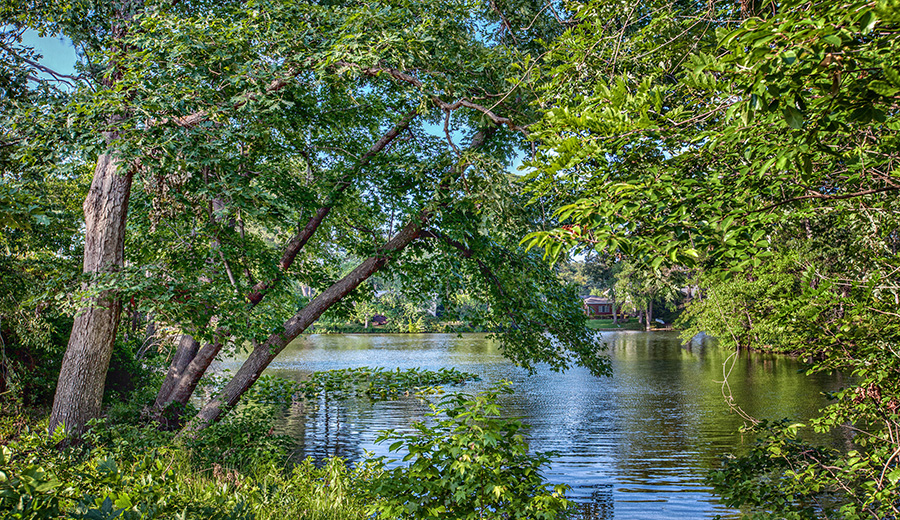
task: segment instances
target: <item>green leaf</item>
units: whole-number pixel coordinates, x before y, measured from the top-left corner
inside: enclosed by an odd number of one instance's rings
[[[833,34],[826,36],[822,39],[826,42],[834,46],[841,46],[843,42],[839,35]]]
[[[894,96],[900,91],[900,87],[891,84],[884,81],[876,80],[868,84],[868,88],[873,91],[883,96],[890,97]]]
[[[859,29],[863,34],[867,34],[871,32],[877,22],[877,18],[876,14],[874,10],[867,10],[858,18]]]
[[[891,484],[896,485],[900,482],[900,467],[894,469],[886,475],[888,480]]]
[[[792,106],[786,106],[783,110],[784,119],[789,126],[794,129],[802,129],[805,119],[803,114],[799,110]]]
[[[884,73],[886,77],[895,86],[900,87],[900,74],[897,70],[885,63],[882,67]]]

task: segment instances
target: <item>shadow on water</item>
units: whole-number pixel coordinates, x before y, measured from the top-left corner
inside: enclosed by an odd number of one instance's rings
[[[503,378],[511,381],[515,394],[500,396],[505,415],[521,417],[531,428],[528,435],[533,450],[557,452],[544,476],[551,483],[568,483],[585,519],[738,518],[737,513],[721,506],[704,483],[705,476],[727,454],[743,451],[749,441],[738,432],[744,421],[727,407],[723,398],[723,374],[728,374],[727,389],[746,413],[759,418],[804,420],[825,404],[822,392],[835,390],[843,384],[839,376],[804,376],[797,360],[787,357],[733,353],[719,349],[711,338],[698,338],[683,346],[676,332],[612,332],[603,335],[614,372],[611,378],[596,378],[580,367],[561,373],[539,368],[533,375],[505,361],[496,344],[479,335],[376,335],[306,336],[288,346],[267,373],[301,381],[312,371],[352,367],[420,368],[435,369],[449,366],[479,374],[484,380],[464,386],[466,391],[478,391]],[[298,456],[322,459],[333,456],[359,461],[368,452],[391,456],[386,445],[374,443],[380,429],[410,430],[411,423],[421,419],[428,410],[427,404],[411,398],[375,404],[363,399],[293,405],[278,428],[296,438]]]

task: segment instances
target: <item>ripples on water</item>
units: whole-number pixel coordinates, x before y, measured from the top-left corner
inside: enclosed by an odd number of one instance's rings
[[[613,370],[612,378],[596,378],[580,367],[561,374],[543,368],[532,375],[504,360],[496,345],[480,335],[315,335],[302,337],[289,346],[269,368],[269,374],[300,380],[312,371],[352,367],[419,368],[434,369],[451,366],[481,375],[484,380],[464,386],[465,391],[477,391],[502,378],[512,381],[515,394],[500,396],[504,414],[521,417],[530,426],[529,441],[533,450],[558,452],[545,476],[550,483],[565,483],[572,487],[571,497],[581,504],[584,519],[614,519],[738,518],[738,514],[719,505],[702,480],[724,454],[740,451],[743,440],[737,432],[743,421],[728,410],[722,396],[723,365],[730,354],[717,348],[712,340],[703,337],[683,346],[675,332],[606,332],[601,341],[608,343]],[[373,444],[379,429],[405,429],[428,411],[427,406],[413,398],[379,403],[356,400],[307,406],[298,404],[291,408],[280,426],[297,439],[299,455],[320,458],[335,456],[357,461],[368,451],[387,456],[387,446]],[[787,357],[738,355],[728,380],[735,399],[747,413],[760,418],[789,418],[801,420],[812,416],[825,403],[821,393],[841,387],[840,380],[802,375],[796,360]]]

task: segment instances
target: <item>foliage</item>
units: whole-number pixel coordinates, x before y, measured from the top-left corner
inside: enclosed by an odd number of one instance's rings
[[[363,299],[366,295],[361,294],[359,299],[354,301],[352,314],[346,318],[331,312],[317,321],[314,327],[315,333],[432,333],[461,332],[485,332],[474,327],[469,323],[470,319],[485,314],[487,305],[473,300],[462,288],[460,292],[427,298],[423,296],[406,297],[402,288],[394,284],[387,285],[380,279],[371,284],[373,289],[387,286],[391,289],[379,289],[380,295],[374,296],[371,301]],[[384,316],[384,323],[376,325],[372,321],[375,316]]]
[[[162,457],[143,456],[128,463],[117,461],[102,449],[81,454],[69,452],[55,453],[53,447],[31,436],[12,448],[3,447],[3,459],[0,463],[5,470],[0,478],[0,500],[12,518],[138,518],[181,514],[186,518],[248,518],[241,512],[243,508],[224,488],[220,491],[218,486],[207,486],[205,500],[192,501],[187,495],[174,492],[181,486],[171,468]]]
[[[535,202],[557,207],[558,228],[529,235],[527,244],[543,247],[548,258],[579,249],[626,256],[651,269],[690,268],[701,290],[685,318],[691,332],[712,332],[727,345],[795,352],[811,362],[810,371],[840,371],[854,379],[809,426],[836,435],[856,432],[848,454],[797,447],[782,459],[777,450],[794,444],[796,427],[772,429],[759,449],[712,477],[732,505],[747,505],[763,516],[794,517],[828,514],[850,518],[897,517],[896,482],[886,477],[897,469],[900,350],[897,219],[898,70],[897,3],[888,1],[843,3],[787,1],[741,3],[745,10],[735,13],[735,3],[672,4],[650,3],[618,19],[621,37],[607,39],[592,14],[615,8],[616,2],[595,1],[585,4],[574,25],[553,48],[561,65],[548,70],[541,102],[548,112],[533,134],[543,149],[531,166]]]
[[[748,430],[760,436],[748,455],[726,460],[724,468],[710,474],[710,482],[726,504],[734,507],[751,506],[757,509],[753,519],[782,518],[792,520],[826,518],[863,519],[883,517],[883,512],[896,513],[900,504],[898,498],[900,475],[900,468],[890,466],[892,451],[883,444],[875,449],[863,452],[853,449],[844,454],[837,450],[813,446],[801,440],[799,434],[802,424],[790,424],[786,421],[770,422],[763,421]]]
[[[616,258],[597,255],[589,255],[582,261],[575,259],[569,259],[565,262],[557,262],[555,268],[561,279],[567,283],[577,285],[584,294],[590,294],[600,296],[614,294],[616,273],[621,269],[621,263]]]
[[[416,422],[411,433],[386,432],[379,438],[379,442],[393,441],[390,451],[408,451],[401,466],[386,470],[371,481],[372,494],[382,498],[371,507],[380,516],[390,518],[442,519],[507,518],[528,519],[537,518],[548,519],[565,516],[571,505],[564,497],[565,486],[549,487],[539,472],[549,461],[549,453],[530,454],[521,432],[524,426],[519,420],[500,418],[497,398],[502,393],[511,393],[508,384],[502,384],[475,395],[458,393],[447,396],[437,405],[432,405],[431,422]]]
[[[760,349],[790,352],[798,347],[800,339],[788,333],[793,314],[798,311],[796,306],[802,279],[784,268],[791,266],[791,259],[779,256],[776,260],[762,268],[754,270],[752,276],[744,276],[723,280],[716,277],[704,277],[696,281],[704,288],[704,297],[692,303],[681,319],[683,324],[687,324],[681,337],[690,338],[702,332],[721,339],[723,346],[740,349]]]
[[[649,268],[632,260],[623,260],[615,276],[615,291],[623,306],[630,306],[642,313],[646,312],[645,325],[648,330],[653,326],[654,316],[658,316],[667,311],[666,316],[671,317],[684,298],[680,289],[686,285],[686,274],[683,269],[660,268]],[[658,306],[654,312],[654,305]]]
[[[530,454],[522,434],[525,426],[518,420],[499,418],[498,395],[511,392],[506,384],[476,395],[452,394],[433,407],[432,427],[420,422],[410,434],[384,433],[379,441],[397,440],[391,450],[409,449],[411,466],[389,469],[383,459],[365,461],[353,469],[339,459],[331,459],[318,469],[310,459],[288,466],[284,440],[271,433],[270,406],[249,402],[223,421],[191,437],[175,438],[173,432],[158,431],[154,426],[93,421],[81,445],[61,447],[62,431],[48,439],[41,424],[0,451],[0,504],[8,518],[182,518],[245,519],[294,518],[316,520],[371,518],[372,513],[391,519],[394,511],[403,517],[424,518],[424,509],[403,509],[409,498],[417,495],[445,505],[441,518],[557,518],[570,512],[563,485],[550,489],[539,473],[548,462],[550,453]],[[462,377],[457,371],[447,378]]]
[[[258,457],[238,470],[184,456],[189,452],[171,443],[171,434],[97,423],[93,425],[89,440],[93,446],[59,450],[53,445],[59,438],[47,440],[42,434],[26,436],[9,447],[0,447],[0,505],[6,518],[36,519],[41,518],[97,519],[114,518],[256,519],[293,518],[315,520],[362,519],[366,517],[363,497],[355,493],[350,483],[368,478],[364,471],[352,471],[339,459],[331,459],[320,469],[307,460],[290,468],[283,467],[283,456]]]
[[[876,92],[894,74],[890,58],[894,44],[889,22],[881,19],[867,4],[837,5],[818,2],[800,5],[787,2],[780,8],[778,17],[766,20],[753,18],[737,29],[718,28],[719,54],[714,56],[709,27],[695,29],[705,34],[706,47],[695,53],[674,43],[689,66],[674,70],[662,69],[641,77],[628,73],[592,82],[581,95],[563,99],[557,90],[579,73],[564,68],[548,88],[549,111],[535,137],[544,143],[545,154],[534,163],[537,194],[560,201],[559,218],[570,223],[557,231],[534,234],[530,242],[549,246],[548,252],[560,252],[562,245],[642,254],[655,267],[665,263],[694,265],[700,257],[738,267],[759,266],[768,255],[767,229],[778,226],[786,211],[812,216],[816,204],[871,195],[867,200],[879,202],[877,194],[890,191],[889,173],[878,170],[878,164],[888,164],[896,134],[890,110],[894,97]],[[570,59],[578,63],[580,50],[593,42],[575,31],[562,40],[557,50],[572,49]],[[565,184],[572,188],[575,197],[556,195]],[[787,115],[804,112],[801,120]],[[684,23],[704,22],[688,17]],[[804,22],[805,14],[818,21]]]
[[[268,461],[285,460],[293,444],[293,439],[285,435],[275,434],[273,423],[280,414],[280,408],[252,403],[247,403],[213,426],[185,440],[185,448],[190,451],[191,463],[201,468],[211,468],[217,465],[227,469],[245,470],[263,465]]]
[[[524,365],[545,361],[560,369],[579,362],[602,374],[608,371],[569,291],[560,290],[546,265],[519,247],[518,239],[540,216],[522,205],[522,181],[506,171],[524,144],[525,126],[536,117],[528,80],[541,43],[562,31],[559,14],[536,1],[499,5],[495,2],[447,0],[345,4],[277,1],[224,2],[143,0],[102,3],[28,0],[0,3],[0,21],[16,29],[69,37],[78,50],[75,75],[51,75],[50,84],[66,84],[54,94],[9,114],[11,138],[20,144],[21,167],[48,180],[84,180],[97,159],[114,157],[130,193],[117,207],[113,219],[127,219],[123,265],[76,283],[77,264],[49,291],[69,314],[106,290],[127,306],[127,311],[229,350],[254,346],[258,360],[275,354],[325,312],[344,317],[364,295],[360,283],[377,272],[399,282],[412,306],[432,297],[466,293],[476,301],[477,329],[501,331],[506,354]],[[230,406],[255,378],[237,378]],[[407,331],[424,330],[427,324],[407,314],[404,320]],[[206,415],[218,416],[223,408],[210,401]],[[83,201],[83,193],[70,193],[69,201]],[[42,69],[25,61],[27,74]],[[78,259],[78,243],[66,260]]]
[[[72,322],[58,307],[55,296],[71,290],[80,270],[80,244],[75,236],[79,224],[80,206],[89,185],[84,178],[85,170],[66,162],[63,147],[47,138],[54,130],[40,114],[65,101],[67,95],[51,81],[41,80],[29,64],[38,59],[36,52],[22,43],[22,28],[7,25],[8,19],[0,17],[0,164],[0,399],[29,406],[45,404],[52,398],[63,344]]]
[[[414,368],[405,370],[397,369],[389,370],[379,367],[360,367],[313,372],[308,379],[299,382],[271,376],[263,376],[247,394],[247,399],[251,401],[274,404],[288,404],[299,399],[316,399],[320,397],[327,399],[344,399],[364,396],[373,400],[384,400],[395,399],[405,395],[428,395],[440,391],[440,385],[452,384],[459,385],[469,381],[479,381],[479,376],[452,368],[441,368],[436,371]]]

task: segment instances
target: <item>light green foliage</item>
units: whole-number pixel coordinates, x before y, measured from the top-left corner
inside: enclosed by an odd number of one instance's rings
[[[568,515],[571,504],[564,498],[565,486],[549,487],[539,473],[549,461],[549,453],[530,454],[523,436],[524,425],[516,419],[500,419],[497,399],[509,386],[499,386],[478,395],[454,394],[444,398],[427,420],[409,434],[384,433],[382,440],[396,441],[392,450],[409,449],[411,466],[387,469],[384,460],[367,460],[353,468],[336,458],[317,468],[310,459],[286,467],[285,441],[272,433],[271,406],[251,403],[195,436],[173,440],[174,432],[157,431],[153,426],[133,426],[94,421],[81,446],[58,447],[63,435],[48,439],[43,425],[0,449],[0,505],[8,518],[111,518],[264,519],[291,518],[315,520],[364,519],[374,514],[387,518],[487,518],[558,518]],[[424,507],[407,506],[413,496],[429,502],[432,514]]]
[[[680,323],[683,327],[682,337],[688,339],[702,332],[718,338],[722,346],[735,349],[760,349],[784,352],[797,352],[803,349],[804,337],[791,332],[792,324],[806,320],[803,287],[809,285],[810,279],[796,254],[778,254],[763,265],[749,272],[737,274],[724,279],[714,275],[702,274],[694,282],[704,290],[703,297],[693,301],[681,318]]]
[[[306,380],[298,382],[270,376],[263,376],[247,394],[247,400],[273,404],[287,404],[300,399],[344,399],[364,396],[373,400],[387,400],[412,395],[426,395],[441,392],[440,385],[459,384],[480,379],[477,375],[452,368],[443,368],[433,371],[415,368],[404,370],[387,370],[380,367],[359,367],[315,372]]]
[[[770,429],[759,448],[711,478],[732,506],[750,506],[759,517],[893,518],[898,515],[897,467],[900,396],[900,328],[898,280],[898,110],[898,19],[896,2],[789,2],[741,2],[748,10],[734,13],[735,3],[716,2],[686,5],[651,3],[623,17],[610,17],[621,31],[615,39],[593,30],[603,19],[585,15],[553,48],[560,60],[571,62],[551,71],[541,101],[548,112],[534,134],[544,151],[531,163],[535,203],[555,205],[558,228],[530,235],[525,241],[553,258],[568,250],[594,250],[628,257],[651,269],[679,266],[692,268],[701,291],[685,318],[691,332],[707,331],[730,346],[796,352],[811,363],[810,371],[845,374],[853,380],[808,427],[837,436],[853,435],[854,445],[848,454],[795,446],[797,426]],[[589,13],[609,12],[620,4],[598,0],[583,7]]]
[[[443,226],[452,227],[459,213],[490,196],[515,135],[505,132],[490,149],[469,154],[466,160],[478,162],[468,173],[468,195],[447,170],[463,158],[453,154],[442,137],[430,135],[426,125],[441,124],[445,114],[429,101],[433,92],[447,92],[447,102],[475,91],[493,91],[506,87],[501,78],[513,58],[507,49],[474,39],[475,28],[483,13],[462,2],[428,2],[348,5],[338,8],[310,3],[262,2],[197,12],[149,8],[137,16],[129,42],[137,50],[124,61],[125,75],[111,96],[125,90],[135,97],[128,102],[140,106],[121,151],[141,159],[141,190],[131,202],[136,228],[125,249],[133,255],[135,270],[116,283],[138,298],[139,308],[172,323],[191,323],[201,335],[208,334],[209,309],[215,309],[222,325],[245,338],[263,340],[297,310],[290,284],[276,283],[259,308],[249,309],[244,298],[257,281],[288,279],[322,291],[379,248],[399,228],[425,209],[441,211]],[[288,273],[279,272],[278,261],[283,245],[320,207],[331,207],[331,213]],[[417,115],[401,135],[364,165],[361,157],[392,127],[412,112]],[[467,137],[488,123],[477,113],[454,112],[451,123]],[[411,248],[395,259],[396,269],[410,277],[419,277],[407,264],[425,252]],[[201,122],[183,130],[170,118],[202,113]],[[414,73],[419,85],[392,78],[389,70]],[[341,302],[331,312],[345,311],[350,302]],[[236,287],[231,284],[224,262],[231,267]],[[209,204],[217,199],[223,207],[212,212]],[[155,282],[161,277],[172,281],[163,286]]]
[[[649,66],[654,72],[640,77],[627,73],[591,81],[577,96],[563,97],[563,89],[577,73],[560,76],[547,88],[548,113],[536,134],[547,150],[535,163],[536,196],[555,199],[560,206],[558,218],[571,224],[555,231],[533,234],[529,243],[548,246],[548,253],[558,253],[563,245],[642,254],[653,267],[666,263],[693,265],[702,257],[727,262],[735,267],[757,266],[769,255],[767,234],[783,217],[783,210],[797,212],[805,201],[834,201],[861,193],[890,191],[887,178],[874,173],[896,147],[896,121],[887,115],[893,99],[868,88],[893,76],[896,49],[890,26],[875,31],[860,22],[875,23],[880,16],[866,4],[838,5],[817,2],[806,8],[785,3],[778,17],[768,20],[751,19],[735,30],[718,27],[718,52],[710,40],[714,28],[704,26],[704,19],[684,15],[700,40],[676,40],[669,48],[680,49],[683,67],[673,70]],[[578,49],[591,45],[591,38],[572,32],[558,49],[579,61]],[[785,116],[802,110],[805,123],[796,129],[797,120]],[[689,53],[706,40],[701,52]]]
[[[577,286],[583,295],[590,294],[598,296],[612,296],[615,292],[615,282],[616,274],[621,268],[621,263],[612,257],[592,255],[587,257],[582,261],[573,259],[563,262],[557,262],[554,267],[561,279],[565,282]]]
[[[390,451],[404,450],[408,452],[401,465],[392,469],[386,469],[371,482],[372,493],[381,499],[370,507],[379,517],[409,519],[468,519],[483,518],[548,519],[564,517],[572,505],[564,498],[565,486],[552,487],[544,482],[540,470],[550,461],[547,453],[530,454],[522,433],[524,426],[519,420],[499,418],[499,394],[510,392],[508,385],[502,384],[477,395],[457,394],[449,395],[433,408],[428,421],[414,424],[412,433],[387,432],[379,438],[379,442],[391,441]]]
[[[625,308],[631,307],[636,310],[648,312],[647,319],[652,322],[644,325],[652,326],[653,316],[659,316],[663,312],[677,310],[677,306],[685,296],[679,290],[686,286],[687,276],[683,269],[663,268],[653,268],[631,260],[623,260],[618,267],[615,277],[615,289],[617,300]]]
[[[0,464],[4,469],[4,478],[0,485],[0,503],[12,518],[30,519],[47,518],[95,519],[114,518],[136,519],[150,517],[181,515],[185,518],[209,518],[228,519],[249,518],[243,507],[227,489],[208,485],[199,493],[184,493],[191,486],[178,478],[172,468],[172,454],[156,453],[141,456],[129,461],[118,460],[102,448],[83,452],[71,451],[55,452],[53,446],[33,435],[12,446],[13,450],[3,446],[3,459]]]

